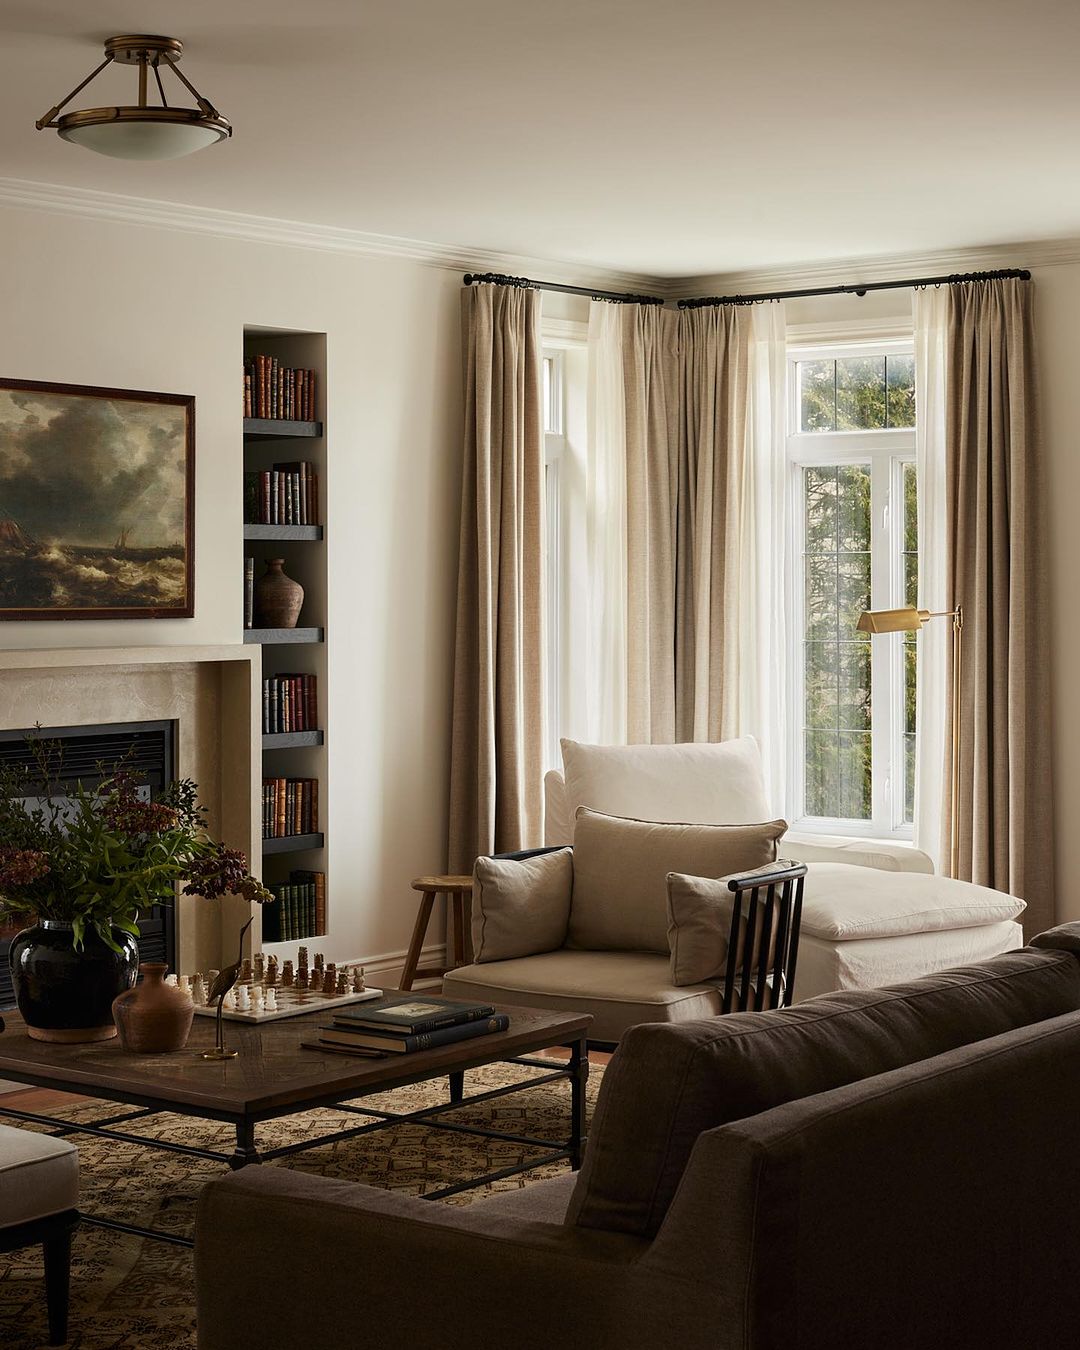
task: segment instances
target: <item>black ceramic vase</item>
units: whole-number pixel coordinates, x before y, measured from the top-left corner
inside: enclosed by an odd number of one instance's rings
[[[121,951],[112,951],[92,928],[87,930],[81,952],[74,948],[72,924],[46,919],[20,932],[11,942],[9,958],[17,1006],[31,1038],[47,1041],[73,1043],[108,1039],[117,1035],[112,1014],[113,999],[134,985],[138,966],[138,948],[133,936],[114,927],[113,937]]]

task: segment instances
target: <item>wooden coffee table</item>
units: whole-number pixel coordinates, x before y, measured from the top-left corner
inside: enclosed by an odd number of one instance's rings
[[[228,1022],[227,1043],[241,1053],[228,1061],[204,1061],[198,1052],[213,1045],[214,1022],[197,1017],[186,1049],[166,1055],[124,1054],[116,1040],[84,1044],[54,1044],[30,1039],[16,1013],[4,1013],[6,1028],[0,1035],[0,1078],[117,1102],[137,1109],[85,1123],[4,1107],[0,1096],[0,1117],[47,1126],[57,1134],[82,1133],[225,1163],[234,1168],[269,1161],[406,1122],[503,1139],[537,1148],[541,1155],[529,1161],[427,1193],[424,1198],[435,1199],[564,1159],[578,1169],[585,1140],[585,1086],[588,1074],[587,1037],[590,1015],[500,1006],[511,1018],[508,1030],[427,1051],[369,1059],[303,1048],[302,1042],[315,1040],[327,1013],[316,1012],[256,1026]],[[442,1118],[457,1109],[562,1079],[571,1083],[570,1133],[565,1143],[507,1134]],[[164,1112],[231,1123],[236,1131],[236,1148],[229,1154],[135,1134],[126,1128],[131,1121]],[[258,1123],[320,1107],[328,1107],[371,1118],[365,1123],[261,1152],[255,1143]],[[357,1098],[448,1075],[451,1098],[442,1105],[401,1113],[364,1107]],[[519,1083],[463,1097],[465,1071],[498,1062],[509,1062],[547,1071]],[[191,1247],[191,1240],[92,1215],[83,1215],[86,1222]],[[555,1046],[568,1046],[571,1054],[564,1068],[530,1055]]]

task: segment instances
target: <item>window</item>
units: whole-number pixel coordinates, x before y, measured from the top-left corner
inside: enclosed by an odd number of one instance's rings
[[[855,628],[861,610],[915,604],[917,581],[917,493],[914,434],[915,412],[914,361],[910,344],[789,349],[789,453],[797,544],[791,578],[793,629],[792,725],[798,730],[792,761],[793,817],[805,825],[886,836],[911,834],[914,805],[915,634],[870,637]]]

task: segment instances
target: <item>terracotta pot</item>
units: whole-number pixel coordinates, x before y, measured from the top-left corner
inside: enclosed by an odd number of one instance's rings
[[[164,963],[142,963],[139,968],[143,978],[140,984],[118,996],[112,1004],[112,1011],[122,1049],[131,1053],[154,1054],[180,1050],[186,1044],[194,1016],[194,1005],[190,994],[163,982],[168,968]]]
[[[304,598],[304,587],[283,573],[284,559],[268,559],[266,573],[256,581],[254,588],[254,604],[257,627],[272,628],[291,628],[296,626]]]
[[[135,938],[119,929],[112,929],[115,950],[107,945],[92,927],[86,930],[81,950],[75,948],[72,923],[45,919],[18,934],[9,947],[10,968],[17,1004],[30,1038],[52,1042],[75,1043],[109,1039],[117,1034],[110,1011],[117,995],[134,985],[138,957]]]

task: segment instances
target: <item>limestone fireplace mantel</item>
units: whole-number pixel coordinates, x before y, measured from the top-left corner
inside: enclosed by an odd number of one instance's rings
[[[158,720],[176,721],[176,774],[197,781],[212,830],[231,846],[243,849],[258,872],[261,844],[258,786],[261,781],[261,650],[257,645],[220,645],[0,651],[0,729],[15,730],[37,725],[57,727]],[[235,958],[235,935],[248,912],[245,901],[208,902],[182,897],[178,900],[177,949],[180,971],[209,970]]]

